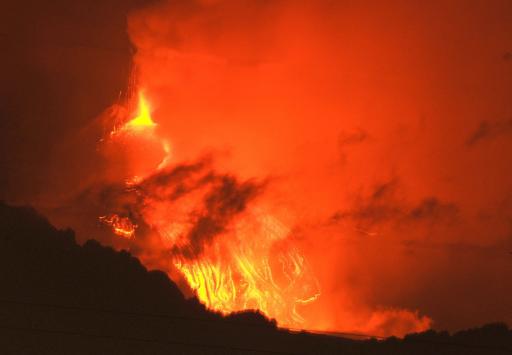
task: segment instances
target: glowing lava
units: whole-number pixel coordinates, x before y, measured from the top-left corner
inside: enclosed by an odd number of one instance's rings
[[[133,237],[135,233],[137,226],[131,222],[129,218],[125,217],[121,217],[116,214],[111,214],[111,215],[99,217],[100,221],[112,227],[113,232],[117,235],[121,236],[128,239]]]
[[[290,240],[292,233],[289,228],[259,205],[256,197],[261,195],[262,185],[251,181],[240,182],[235,176],[217,173],[209,162],[203,161],[193,164],[170,165],[170,140],[159,137],[152,128],[156,125],[151,116],[150,106],[145,96],[140,92],[136,117],[127,121],[111,138],[127,135],[144,137],[161,145],[164,156],[160,164],[153,167],[152,171],[128,177],[125,184],[123,206],[129,205],[130,216],[137,216],[134,221],[116,214],[100,217],[101,221],[111,227],[114,233],[137,243],[135,250],[143,250],[138,256],[144,263],[155,264],[156,258],[160,267],[171,264],[179,271],[202,303],[211,309],[225,314],[250,309],[258,310],[275,319],[283,326],[300,326],[303,321],[296,307],[316,300],[320,294],[318,283],[305,258]],[[133,238],[138,223],[150,227],[138,238]],[[146,159],[144,155],[133,155],[131,159]],[[119,140],[126,144],[138,140]]]
[[[156,124],[153,120],[151,116],[151,109],[149,104],[147,100],[144,95],[143,91],[141,90],[138,95],[138,111],[137,116],[132,119],[126,123],[123,127],[124,130],[137,130],[149,128],[156,126]]]

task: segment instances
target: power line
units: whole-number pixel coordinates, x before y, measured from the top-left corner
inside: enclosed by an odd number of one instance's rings
[[[505,352],[512,353],[512,348],[501,347],[478,344],[467,344],[463,343],[429,339],[413,338],[409,337],[401,340],[402,344],[407,344],[408,342],[425,343],[436,345],[442,345],[458,347],[475,349],[496,350]],[[390,337],[386,337],[361,333],[349,333],[345,332],[325,331],[310,331],[311,333],[318,334],[335,336],[342,337],[350,337],[367,338],[365,340],[369,340],[374,338],[380,341],[390,340]]]
[[[186,342],[145,338],[122,336],[107,334],[101,334],[64,330],[49,329],[45,328],[23,327],[17,327],[2,325],[0,325],[0,329],[11,330],[25,332],[31,332],[51,334],[56,334],[74,336],[80,336],[105,339],[114,340],[130,341],[159,344],[168,345],[178,345],[190,347],[200,347],[204,348],[229,350],[234,351],[253,352],[273,354],[294,355],[298,353],[292,353],[252,348],[234,347],[213,344],[209,344]]]
[[[217,324],[221,322],[237,325],[241,325],[255,327],[259,327],[268,329],[272,327],[268,323],[264,324],[255,322],[230,320],[222,317],[215,318],[206,318],[186,316],[175,315],[159,313],[152,313],[129,311],[83,306],[76,306],[57,304],[45,303],[29,302],[1,299],[0,298],[0,303],[17,305],[53,308],[67,310],[74,310],[86,312],[91,312],[111,314],[116,314],[130,316],[155,318],[174,319],[188,321],[213,322]]]
[[[296,328],[286,328],[291,331],[299,333],[300,332],[305,331],[309,333],[314,334],[324,335],[348,338],[354,338],[365,339],[365,340],[373,338],[379,340],[383,340],[387,339],[387,337],[362,333],[341,332],[335,331],[325,331],[321,330],[309,329],[305,330]]]
[[[213,319],[165,314],[127,311],[108,309],[89,307],[64,305],[6,300],[0,300],[0,303],[51,308],[65,310],[74,310],[86,312],[95,312],[100,313],[125,315],[139,317],[144,317],[170,319],[176,319],[186,321],[212,322],[217,324],[223,322],[230,324],[265,328],[270,329],[263,324],[253,322],[241,321],[234,321],[221,318]],[[442,345],[476,349],[495,350],[512,353],[512,349],[510,348],[476,344],[468,344],[446,341],[441,341],[430,339],[409,338],[401,340],[404,345],[408,342],[427,343],[438,345]],[[372,339],[383,341],[390,338],[376,335],[361,333],[337,332],[312,330],[308,330],[289,328],[280,328],[282,329],[297,333],[301,333],[334,336],[346,338],[349,337],[354,337]],[[247,351],[261,351],[253,349],[247,349]],[[272,352],[280,354],[288,354],[283,352]],[[130,340],[136,340],[140,338],[134,338]],[[246,351],[242,348],[239,349],[242,351]],[[234,348],[231,350],[236,350],[239,348]]]
[[[266,329],[273,329],[267,324],[245,321],[238,321],[221,318],[214,319],[166,314],[156,313],[151,313],[128,311],[91,307],[63,305],[44,303],[25,302],[21,301],[7,300],[0,299],[0,303],[21,305],[26,306],[31,306],[53,308],[65,310],[74,310],[88,312],[92,312],[140,317],[144,317],[182,320],[187,321],[212,322],[217,324],[222,322],[239,326],[240,325],[252,327],[258,327]],[[314,330],[295,328],[280,328],[297,333],[304,332],[308,333],[334,336],[341,337],[376,338],[374,339],[384,340],[386,337],[375,335],[360,333],[340,332],[330,331]]]

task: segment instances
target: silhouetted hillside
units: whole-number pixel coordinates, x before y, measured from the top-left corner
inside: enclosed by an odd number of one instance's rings
[[[77,245],[72,230],[57,230],[31,208],[11,207],[0,202],[0,353],[5,354],[243,354],[251,353],[316,354],[501,354],[512,353],[512,333],[504,324],[494,324],[449,335],[448,333],[431,331],[407,336],[404,340],[393,338],[382,341],[373,340],[359,341],[329,336],[291,333],[277,329],[275,324],[256,313],[249,312],[225,318],[208,311],[194,299],[186,300],[172,281],[162,272],[146,270],[137,259],[126,252],[118,252],[90,240],[82,246]]]

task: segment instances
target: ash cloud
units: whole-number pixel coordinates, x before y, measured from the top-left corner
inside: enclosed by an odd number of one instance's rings
[[[187,166],[188,174],[183,171],[183,167],[174,168],[168,176],[172,176],[176,187],[173,190],[170,197],[177,200],[181,197],[199,188],[205,187],[208,191],[203,197],[202,206],[192,212],[192,226],[185,237],[188,243],[185,247],[173,247],[172,252],[190,258],[194,258],[200,256],[205,246],[224,232],[234,218],[244,212],[248,204],[262,192],[263,185],[252,181],[240,182],[236,177],[229,175],[221,175],[209,170],[204,171],[203,162],[197,165]],[[194,181],[188,181],[194,178],[189,174],[200,171],[201,175]],[[173,185],[170,180],[165,178],[165,189]],[[150,197],[153,193],[144,186],[144,190]],[[155,178],[161,183],[161,178],[159,173]],[[180,180],[175,180],[177,172],[180,176]],[[150,184],[155,183],[152,178]]]
[[[479,125],[477,129],[470,135],[466,142],[467,146],[471,147],[481,143],[481,142],[491,140],[502,136],[506,136],[512,134],[512,119],[507,120],[495,121],[482,121]]]
[[[354,220],[358,226],[365,227],[371,227],[383,223],[393,223],[398,225],[406,223],[411,223],[426,222],[430,224],[439,223],[449,223],[454,221],[458,218],[459,208],[454,203],[444,202],[433,196],[423,198],[415,204],[411,204],[405,201],[402,201],[397,197],[400,186],[398,179],[394,179],[387,182],[377,185],[368,197],[358,197],[352,210],[339,211],[332,215],[330,219],[330,223],[335,223],[342,222],[347,219]]]
[[[367,143],[370,138],[368,132],[363,129],[359,127],[352,130],[342,130],[339,134],[338,140],[338,144],[340,152],[340,164],[347,164],[350,154],[350,150],[357,147],[363,143]]]
[[[223,176],[218,178],[211,191],[205,196],[204,203],[204,210],[200,212],[192,228],[187,235],[190,245],[187,249],[179,251],[187,257],[196,257],[201,254],[204,245],[210,243],[211,240],[226,230],[233,218],[242,213],[246,208],[248,203],[260,193],[262,187],[250,182],[239,183],[236,178],[229,176]]]
[[[368,133],[364,130],[360,128],[357,129],[353,131],[344,131],[340,132],[339,137],[339,145],[342,147],[348,145],[352,145],[361,143],[365,141],[369,138]]]
[[[195,258],[200,256],[204,248],[228,229],[231,223],[235,218],[243,213],[251,202],[263,193],[266,183],[254,181],[241,181],[233,175],[217,173],[213,168],[213,162],[211,156],[188,164],[180,164],[158,172],[139,183],[128,188],[108,188],[103,191],[101,200],[111,204],[113,212],[124,211],[124,215],[136,217],[135,222],[144,223],[143,210],[145,202],[149,200],[156,200],[169,206],[180,205],[186,197],[198,191],[202,195],[195,201],[194,207],[187,212],[187,222],[189,226],[183,236],[187,244],[172,247],[170,253],[188,258]]]

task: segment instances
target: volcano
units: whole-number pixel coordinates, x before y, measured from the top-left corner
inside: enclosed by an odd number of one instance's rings
[[[0,41],[6,55],[0,56],[0,200],[6,201],[4,218],[6,263],[6,286],[24,291],[5,298],[16,310],[5,327],[19,327],[15,344],[31,325],[42,331],[118,337],[189,343],[195,333],[214,332],[203,343],[269,351],[314,352],[315,346],[294,347],[292,343],[325,342],[325,352],[338,351],[340,344],[378,351],[395,344],[398,352],[421,340],[485,347],[508,343],[493,336],[508,336],[512,305],[512,224],[512,126],[511,5],[504,1],[401,2],[360,4],[326,0],[110,0],[99,2],[7,2],[0,16]],[[284,343],[237,338],[240,330],[219,324],[218,330],[188,329],[187,318],[213,319],[212,324],[242,317],[258,323]],[[175,326],[151,325],[157,315],[176,315]],[[76,312],[82,308],[89,318],[80,329]],[[24,232],[21,220],[41,227]],[[114,314],[135,318],[122,324]],[[31,206],[45,218],[30,210],[8,206]]]

